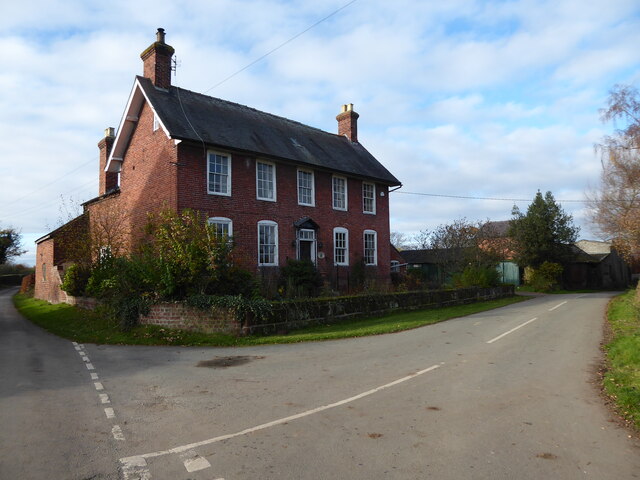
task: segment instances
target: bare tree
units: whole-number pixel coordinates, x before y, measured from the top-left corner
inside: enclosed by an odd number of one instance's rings
[[[443,276],[442,281],[446,281],[451,275],[463,272],[467,266],[487,268],[493,268],[501,258],[502,243],[494,243],[494,232],[489,228],[484,227],[485,222],[472,222],[463,217],[448,224],[442,224],[435,228],[429,235],[428,245],[441,268],[441,272]]]
[[[392,231],[390,234],[390,243],[398,250],[404,250],[408,248],[410,244],[409,239],[405,233],[400,232],[396,231]]]
[[[591,209],[591,220],[604,238],[612,241],[617,250],[629,261],[634,253],[640,252],[640,94],[636,88],[624,85],[616,85],[610,92],[608,106],[600,111],[602,121],[624,125],[609,136],[605,136],[600,144],[596,145],[596,150],[601,154],[602,172],[599,186],[587,194],[588,202]]]

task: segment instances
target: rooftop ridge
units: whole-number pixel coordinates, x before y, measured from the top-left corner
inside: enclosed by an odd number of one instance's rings
[[[285,117],[264,111],[242,104],[221,98],[208,95],[181,87],[173,85],[166,91],[171,92],[171,90],[178,89],[188,94],[201,97],[207,99],[221,102],[266,116],[287,122],[291,124],[296,125],[340,138],[341,136],[336,133],[329,132],[320,128],[316,127]],[[138,76],[140,78],[146,78]]]

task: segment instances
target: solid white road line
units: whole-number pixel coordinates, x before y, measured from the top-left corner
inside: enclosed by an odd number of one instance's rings
[[[203,457],[202,457],[192,450],[190,450],[180,455],[180,457],[183,462],[186,469],[189,473],[196,471],[202,470],[210,467],[212,465]]]
[[[126,440],[121,429],[119,425],[114,425],[112,429],[112,434],[115,440],[122,441]]]
[[[521,328],[534,321],[537,320],[537,316],[536,318],[531,319],[516,327],[515,327],[508,331],[486,342],[486,343],[490,344]]]
[[[548,311],[552,311],[567,303],[567,301],[565,301],[549,309]]]
[[[104,410],[106,417],[110,419],[115,418],[115,416],[114,409],[109,407],[107,408],[104,409]]]
[[[340,401],[276,420],[253,427],[234,433],[220,436],[166,450],[148,453],[141,455],[120,459],[121,462],[126,462],[131,459],[140,458],[151,458],[169,454],[182,453],[196,448],[202,446],[245,435],[275,426],[281,425],[294,420],[305,417],[330,409],[353,402],[357,400],[412,379],[416,377],[432,371],[440,367],[440,365],[432,365],[432,366],[406,376],[394,381],[359,394]]]

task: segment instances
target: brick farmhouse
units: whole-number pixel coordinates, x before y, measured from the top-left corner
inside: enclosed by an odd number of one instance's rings
[[[104,217],[118,217],[118,243],[123,253],[130,252],[141,239],[150,213],[167,207],[179,211],[188,208],[202,212],[220,233],[232,236],[238,257],[244,259],[244,266],[260,274],[275,270],[289,259],[307,259],[313,261],[325,278],[335,284],[335,279],[348,278],[349,270],[360,261],[377,279],[388,279],[390,271],[389,189],[400,185],[399,181],[357,141],[357,115],[351,104],[343,106],[337,118],[339,133],[333,134],[284,118],[241,105],[190,91],[171,85],[171,61],[174,49],[165,43],[164,29],[158,29],[157,38],[141,55],[144,75],[136,77],[118,129],[108,128],[99,144],[99,196],[83,204],[84,215],[37,240],[36,296],[53,302],[65,301],[65,295],[59,287],[64,267],[74,260],[64,249],[61,239],[76,227],[88,228],[92,232],[104,227]],[[104,234],[101,247],[114,248],[113,235]]]

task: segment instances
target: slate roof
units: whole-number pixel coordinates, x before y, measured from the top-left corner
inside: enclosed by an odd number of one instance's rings
[[[197,93],[173,86],[168,90],[156,89],[148,78],[138,76],[137,79],[160,119],[172,138],[200,142],[213,146],[269,157],[283,159],[310,166],[368,178],[392,186],[401,185],[400,181],[395,177],[359,143],[353,143],[345,137],[330,133],[284,118],[231,102]]]
[[[408,264],[435,264],[442,263],[447,256],[455,257],[463,254],[462,249],[458,248],[454,249],[428,249],[406,250],[399,251],[400,254]]]

